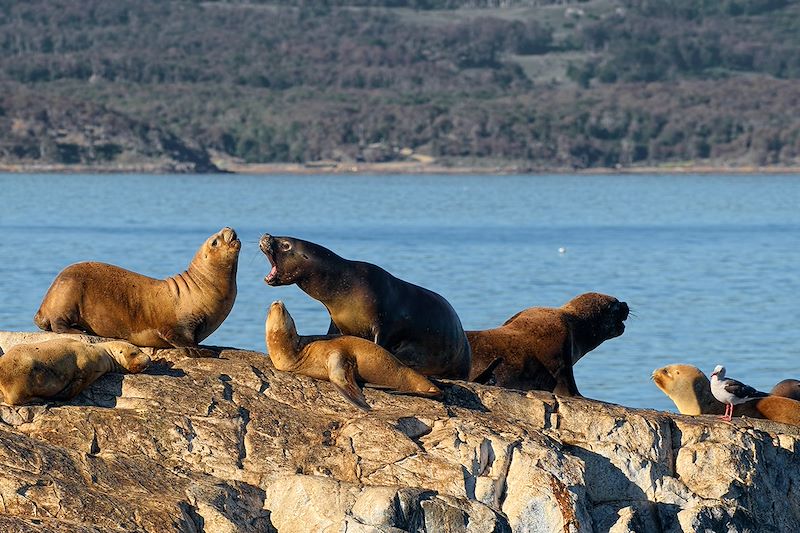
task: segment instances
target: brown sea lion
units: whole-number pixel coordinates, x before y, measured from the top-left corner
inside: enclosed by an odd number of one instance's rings
[[[9,349],[0,359],[0,390],[7,405],[20,405],[50,400],[63,401],[71,400],[97,379],[108,372],[137,373],[142,371],[150,364],[150,357],[135,346],[124,341],[114,341],[91,344],[68,338],[59,338],[35,343],[17,345]]]
[[[438,397],[442,392],[423,375],[404,365],[390,353],[373,342],[358,337],[337,335],[311,336],[298,336],[293,318],[280,300],[271,304],[265,327],[267,349],[272,362],[278,370],[294,372],[314,378],[330,381],[344,397],[358,407],[366,410],[370,409],[357,382],[384,386],[403,392],[428,397]]]
[[[690,415],[712,414],[721,415],[725,410],[725,405],[712,396],[710,381],[703,372],[693,365],[675,364],[656,369],[651,376],[658,388],[664,392],[675,404],[681,414]],[[784,397],[771,395],[734,406],[733,417],[745,416],[753,418],[763,418],[800,427],[800,402]]]
[[[775,385],[770,392],[771,395],[780,396],[789,398],[800,401],[800,380],[792,379],[785,379]]]
[[[498,328],[480,331],[467,331],[473,358],[470,380],[483,382],[494,366],[495,385],[503,387],[527,390],[539,390],[550,391],[562,396],[579,396],[573,373],[573,365],[584,355],[598,346],[604,341],[621,335],[625,328],[624,322],[629,314],[628,305],[611,296],[595,293],[585,293],[571,300],[560,308],[538,307],[529,308],[514,315]]]
[[[378,266],[369,263],[348,260],[317,244],[289,237],[275,237],[265,234],[260,241],[260,248],[267,257],[272,267],[264,281],[271,286],[295,284],[302,290],[325,305],[332,319],[328,334],[340,333],[359,337],[373,341],[390,352],[403,363],[425,375],[458,379],[466,379],[470,368],[470,349],[460,319],[450,304],[439,294],[397,278]]]
[[[34,318],[36,325],[43,330],[51,330],[58,333],[86,333],[104,337],[124,339],[139,346],[162,348],[183,348],[188,355],[200,355],[197,345],[219,327],[231,310],[236,296],[236,277],[240,244],[234,229],[224,228],[208,238],[195,255],[186,271],[163,280],[147,277],[116,266],[94,262],[77,263],[66,268],[54,280]]]

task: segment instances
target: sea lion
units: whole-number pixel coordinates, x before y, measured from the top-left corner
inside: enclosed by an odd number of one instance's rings
[[[621,335],[625,329],[624,322],[630,313],[628,305],[611,296],[597,293],[585,293],[571,300],[560,308],[534,307],[526,309],[513,316],[498,328],[480,331],[467,331],[473,358],[470,380],[483,382],[494,368],[495,385],[503,387],[527,390],[539,390],[550,391],[562,396],[579,396],[573,373],[573,365],[584,355],[598,346],[604,341]]]
[[[403,363],[425,375],[463,380],[468,376],[470,367],[470,349],[460,319],[450,304],[439,294],[397,278],[378,266],[364,262],[348,260],[317,244],[289,237],[274,237],[266,233],[260,240],[260,248],[271,264],[271,270],[265,278],[266,283],[272,286],[295,284],[302,290],[325,305],[331,318],[328,334],[340,333],[370,340],[387,350]]]
[[[657,387],[665,393],[675,404],[681,414],[690,415],[712,414],[721,415],[725,410],[725,406],[712,395],[710,382],[706,375],[696,367],[691,365],[675,364],[656,369],[651,376]],[[800,402],[784,397],[770,395],[734,406],[733,415],[737,417],[746,416],[753,418],[763,418],[800,427]]]
[[[150,357],[134,345],[121,341],[114,341],[91,344],[68,338],[59,338],[35,343],[17,345],[9,349],[0,359],[0,390],[7,405],[20,405],[50,400],[65,401],[71,400],[92,383],[107,372],[137,373],[143,371],[150,363]]]
[[[358,382],[366,382],[395,389],[399,391],[427,397],[438,397],[442,392],[423,375],[404,365],[389,352],[371,341],[353,336],[332,335],[316,336],[299,336],[293,319],[281,300],[271,304],[265,327],[267,348],[270,357],[277,370],[294,372],[314,378],[330,381],[345,398],[361,409],[370,410]]]
[[[195,255],[186,271],[163,280],[155,279],[112,265],[94,262],[77,263],[64,269],[54,280],[34,318],[36,325],[43,330],[51,330],[58,333],[85,333],[106,337],[124,339],[138,346],[161,348],[181,348],[189,355],[202,355],[197,345],[219,327],[231,310],[237,293],[236,278],[238,259],[241,244],[234,230],[226,227],[208,238]]]
[[[789,398],[800,401],[800,380],[792,379],[785,379],[775,385],[770,392],[771,395],[780,396]]]

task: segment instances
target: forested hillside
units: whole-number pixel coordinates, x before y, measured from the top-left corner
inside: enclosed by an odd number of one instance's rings
[[[378,162],[420,158],[450,165],[509,166],[526,169],[650,166],[685,164],[736,166],[800,164],[800,115],[795,110],[800,97],[800,2],[781,0],[600,0],[565,2],[526,0],[346,0],[281,2],[124,0],[38,1],[0,1],[0,165],[75,164],[124,169],[133,167],[204,171],[213,169],[212,160],[236,160],[250,163],[335,161]]]

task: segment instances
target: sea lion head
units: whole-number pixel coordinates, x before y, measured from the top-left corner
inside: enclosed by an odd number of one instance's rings
[[[274,363],[277,357],[284,356],[288,353],[291,354],[297,347],[297,343],[299,339],[294,321],[282,301],[274,301],[270,307],[265,325],[266,343],[268,351]]]
[[[615,297],[599,293],[592,292],[583,294],[573,299],[564,306],[576,315],[597,323],[600,336],[607,340],[622,335],[625,330],[624,321],[628,318],[630,310],[628,304],[620,301]]]
[[[150,357],[138,347],[126,342],[118,341],[112,341],[103,344],[110,354],[124,369],[131,373],[137,373],[141,372],[147,368],[151,361]]]
[[[208,238],[201,247],[194,261],[200,258],[204,264],[210,265],[214,267],[226,269],[236,265],[241,247],[241,243],[237,236],[236,231],[229,227],[225,227]]]
[[[698,415],[708,411],[709,404],[714,402],[710,392],[710,382],[703,372],[693,365],[673,364],[654,370],[651,376],[657,387],[673,401],[681,414]]]
[[[300,281],[312,273],[324,268],[326,260],[330,258],[339,258],[334,253],[327,249],[311,242],[284,236],[274,236],[264,233],[259,242],[259,246],[271,265],[271,269],[264,281],[271,286],[289,285]]]
[[[272,303],[269,310],[266,325],[267,333],[273,331],[292,332],[296,333],[296,327],[293,319],[282,301],[278,300]]]
[[[771,395],[790,398],[796,400],[800,400],[800,381],[795,379],[785,379],[774,386],[770,392]]]

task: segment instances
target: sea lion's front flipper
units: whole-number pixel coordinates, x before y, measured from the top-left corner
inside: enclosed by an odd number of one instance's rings
[[[355,379],[356,371],[356,364],[354,359],[337,350],[333,350],[328,354],[327,361],[327,365],[329,380],[345,398],[357,407],[366,411],[370,410],[362,391],[357,384]]]
[[[503,363],[504,359],[501,357],[497,357],[483,370],[470,381],[481,384],[494,384],[490,383],[494,378],[494,372],[499,365]]]
[[[183,352],[184,356],[192,358],[212,357],[217,357],[219,353],[207,348],[201,348],[194,342],[193,333],[189,333],[190,330],[186,328],[173,328],[166,327],[156,330],[158,336],[168,343],[174,348]]]

